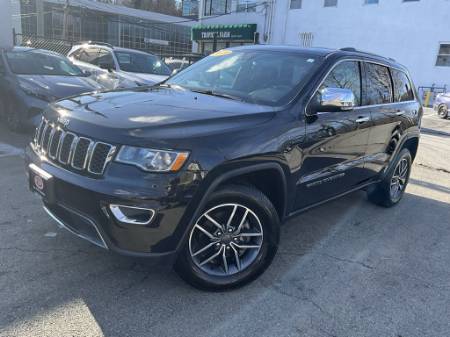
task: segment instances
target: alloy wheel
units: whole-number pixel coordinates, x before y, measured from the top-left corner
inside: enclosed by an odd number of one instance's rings
[[[202,214],[194,226],[190,234],[189,241],[189,250],[191,258],[195,265],[208,275],[221,276],[227,276],[239,273],[249,267],[257,258],[262,246],[264,234],[260,219],[252,210],[243,205],[235,203],[228,203],[219,205],[209,209]]]
[[[441,106],[438,111],[438,115],[442,118],[446,118],[448,115],[448,111],[447,107],[443,106]]]
[[[407,158],[402,158],[397,165],[395,169],[394,174],[391,179],[390,189],[390,193],[392,200],[396,200],[400,198],[401,195],[406,187],[408,177],[409,169],[409,162]]]

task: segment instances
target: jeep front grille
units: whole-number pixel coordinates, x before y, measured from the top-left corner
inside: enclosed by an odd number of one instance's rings
[[[41,155],[45,156],[52,162],[58,165],[76,172],[82,172],[98,176],[102,175],[108,163],[112,158],[115,152],[115,146],[88,138],[80,136],[74,133],[65,131],[48,121],[43,119],[36,131],[33,143],[36,151]]]

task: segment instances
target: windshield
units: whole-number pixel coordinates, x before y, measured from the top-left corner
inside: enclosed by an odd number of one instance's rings
[[[84,76],[81,70],[64,57],[38,50],[29,50],[27,51],[10,51],[6,53],[8,63],[13,73],[24,75],[44,75],[67,76]]]
[[[309,56],[296,53],[249,50],[245,51],[223,50],[209,56],[169,79],[166,83],[170,85],[177,85],[195,91],[202,91],[222,95],[228,95],[239,98],[244,101],[274,106],[280,106],[286,104],[295,97],[308,78],[322,61],[320,56]]]
[[[115,54],[121,69],[122,70],[127,72],[152,74],[168,76],[171,74],[170,68],[160,59],[156,56],[148,54],[135,53],[129,52],[116,51]]]

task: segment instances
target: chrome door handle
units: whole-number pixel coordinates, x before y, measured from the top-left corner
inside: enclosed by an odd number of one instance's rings
[[[358,118],[357,118],[355,122],[360,124],[363,123],[370,121],[370,117],[360,117]]]
[[[398,117],[399,116],[403,115],[407,112],[403,110],[400,110],[395,113]]]

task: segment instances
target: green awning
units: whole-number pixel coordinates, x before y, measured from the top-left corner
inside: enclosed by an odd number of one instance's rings
[[[235,40],[244,41],[253,41],[255,33],[257,29],[257,24],[238,24],[236,25],[204,25],[194,26],[192,29],[192,41],[213,41],[215,36],[218,41],[220,40],[231,41]]]

